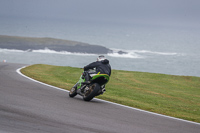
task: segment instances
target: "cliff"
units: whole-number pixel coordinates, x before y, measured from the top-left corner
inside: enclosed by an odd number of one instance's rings
[[[74,41],[66,40],[51,38],[43,38],[27,37],[9,36],[4,35],[0,35],[0,48],[9,49],[26,50],[31,52],[33,50],[43,49],[47,48],[51,50],[60,51],[64,51],[82,53],[101,54],[113,53],[111,52],[113,51],[105,47],[97,45],[92,45],[85,43]]]

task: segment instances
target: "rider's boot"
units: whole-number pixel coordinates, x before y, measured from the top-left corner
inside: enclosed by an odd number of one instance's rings
[[[85,82],[82,83],[86,84],[90,84],[91,83],[89,74],[85,72],[84,74]]]

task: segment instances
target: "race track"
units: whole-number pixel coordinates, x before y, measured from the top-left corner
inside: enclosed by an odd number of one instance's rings
[[[96,99],[95,99],[90,102],[83,101],[81,97],[69,98],[68,92],[64,91],[40,84],[24,77],[17,73],[15,70],[25,65],[7,63],[0,63],[0,133],[37,133],[107,133],[200,133],[200,124],[161,116],[117,105]]]

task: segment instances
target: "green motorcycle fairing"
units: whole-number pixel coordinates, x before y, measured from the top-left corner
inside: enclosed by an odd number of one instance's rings
[[[83,78],[83,75],[81,75],[79,81],[78,82],[77,89],[80,89],[82,85],[83,82],[85,82],[85,78]]]
[[[110,77],[108,76],[110,75],[105,74],[101,74],[97,73],[99,74],[94,75],[91,80],[91,83],[97,83],[101,86],[102,85],[104,85],[108,83]],[[77,89],[80,89],[82,85],[83,82],[85,82],[85,78],[83,78],[83,75],[81,75],[79,81],[78,82]]]
[[[92,83],[98,83],[100,86],[103,85],[107,84],[109,80],[109,75],[105,74],[96,74],[98,75],[94,75],[91,80]]]

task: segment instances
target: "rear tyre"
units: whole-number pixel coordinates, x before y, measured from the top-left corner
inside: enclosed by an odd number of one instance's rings
[[[100,89],[100,85],[96,83],[95,83],[91,85],[88,90],[87,89],[83,96],[83,98],[85,101],[89,101],[93,99],[98,93]]]
[[[74,97],[77,95],[77,91],[76,93],[77,88],[77,84],[73,87],[72,87],[69,93],[69,97],[73,98]]]

